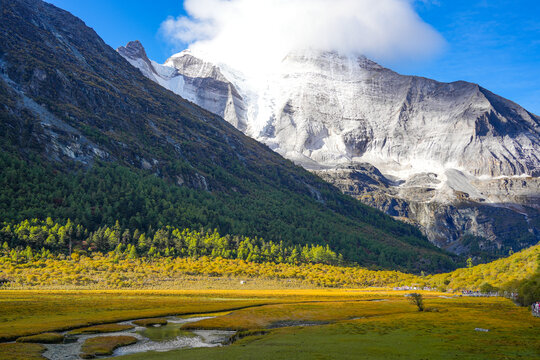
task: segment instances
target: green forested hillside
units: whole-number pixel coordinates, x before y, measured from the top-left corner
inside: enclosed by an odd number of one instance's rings
[[[82,225],[90,231],[95,231],[102,227],[115,225],[116,221],[125,229],[151,232],[168,225],[183,228],[201,229],[217,229],[223,234],[258,236],[266,240],[293,245],[315,244],[330,245],[333,250],[343,254],[348,261],[355,261],[365,265],[412,270],[434,271],[452,266],[448,259],[414,236],[414,232],[401,236],[401,242],[396,242],[397,235],[385,239],[380,236],[385,233],[377,228],[393,222],[385,217],[371,219],[372,224],[358,224],[349,217],[325,210],[325,206],[287,190],[262,189],[256,199],[240,194],[215,193],[177,186],[144,171],[107,163],[96,163],[92,168],[65,173],[56,169],[51,165],[43,167],[3,154],[0,158],[2,173],[0,180],[0,207],[2,211],[2,221],[13,222],[27,219],[52,217],[64,222],[70,219],[73,223]],[[425,259],[421,264],[417,259]]]
[[[360,264],[415,271],[438,271],[454,268],[454,258],[434,246],[413,227],[397,221],[342,194],[338,190],[236,130],[222,119],[199,108],[148,80],[105,43],[81,21],[68,13],[38,0],[3,1],[0,17],[0,221],[15,222],[31,218],[52,218],[64,222],[70,219],[94,231],[103,226],[113,226],[117,219],[122,227],[146,231],[169,225],[175,227],[217,229],[223,234],[241,235],[290,244],[321,244]]]

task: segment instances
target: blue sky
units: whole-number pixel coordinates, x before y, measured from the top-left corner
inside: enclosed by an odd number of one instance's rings
[[[439,0],[439,4],[417,5],[418,12],[425,21],[433,26],[441,33],[448,43],[447,49],[438,58],[423,66],[411,66],[410,68],[394,66],[395,71],[407,72],[444,81],[464,80],[474,82],[498,94],[517,102],[531,112],[540,114],[540,1],[536,0],[456,0],[451,1]]]
[[[446,82],[461,80],[474,82],[525,107],[529,111],[540,115],[540,0],[452,0],[420,0],[415,3],[415,8],[424,21],[433,26],[445,39],[447,44],[444,51],[434,59],[413,64],[396,62],[381,64],[401,73],[423,76]],[[169,16],[176,17],[184,13],[182,0],[94,0],[90,1],[68,0],[47,0],[55,5],[69,11],[83,20],[91,27],[114,49],[136,38],[143,43],[150,58],[162,62],[182,47],[171,45],[159,30],[161,23]]]

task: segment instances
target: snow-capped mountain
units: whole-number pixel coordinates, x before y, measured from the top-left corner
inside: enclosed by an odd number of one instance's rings
[[[265,143],[279,153],[313,171],[355,197],[390,214],[417,223],[433,242],[457,252],[468,252],[472,246],[462,243],[465,235],[483,236],[478,245],[494,252],[507,248],[519,248],[539,241],[540,195],[540,118],[512,102],[494,94],[475,84],[465,82],[443,83],[420,77],[400,75],[363,57],[343,56],[335,53],[306,50],[290,53],[270,75],[252,79],[225,64],[210,64],[203,56],[185,51],[172,57],[162,66],[140,56],[141,51],[130,51],[130,45],[118,51],[148,77],[201,106],[220,115],[250,136]],[[498,219],[502,216],[512,222],[502,228]]]

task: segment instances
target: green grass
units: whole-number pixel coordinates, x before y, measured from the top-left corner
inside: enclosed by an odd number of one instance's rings
[[[20,343],[35,343],[50,344],[54,344],[63,343],[64,339],[64,335],[57,333],[44,333],[40,334],[18,338],[16,341]]]
[[[359,299],[377,296],[369,291],[328,289],[330,290],[282,290],[278,292],[271,290],[177,290],[173,291],[157,290],[118,290],[102,291],[82,290],[78,291],[44,290],[0,290],[0,341],[14,340],[19,337],[47,332],[71,330],[94,325],[107,324],[128,320],[173,315],[186,315],[219,312],[265,304],[314,300]]]
[[[489,338],[489,334],[467,334],[467,339],[456,340],[440,334],[435,334],[431,331],[419,329],[415,330],[389,329],[383,332],[366,330],[354,324],[347,324],[296,329],[285,329],[272,332],[272,334],[244,339],[229,347],[221,348],[180,350],[166,353],[149,353],[118,358],[124,360],[149,359],[176,359],[180,358],[188,360],[223,359],[369,359],[485,359],[536,359],[540,354],[529,346],[522,347],[507,346]],[[487,347],[474,347],[475,341]]]
[[[119,359],[370,359],[540,359],[540,319],[532,317],[527,308],[516,307],[510,300],[499,298],[473,298],[461,297],[441,298],[442,293],[423,292],[426,308],[436,308],[438,312],[418,312],[402,292],[379,289],[355,290],[335,289],[315,290],[282,290],[278,292],[266,290],[131,291],[87,292],[0,291],[0,334],[13,336],[15,332],[41,333],[45,327],[51,331],[85,321],[102,323],[167,315],[225,311],[215,314],[215,318],[187,324],[170,324],[157,328],[150,327],[143,330],[145,335],[157,341],[167,340],[184,334],[185,328],[226,329],[242,330],[236,342],[229,346],[217,348],[185,349],[171,352],[134,354]],[[24,359],[39,355],[39,348],[19,347],[17,351],[32,354],[12,359]],[[17,353],[5,344],[0,344],[0,360]],[[289,326],[303,323],[324,324],[312,326]],[[489,329],[489,332],[476,332],[475,328]],[[275,328],[276,324],[289,327]]]
[[[81,354],[80,356],[84,359],[89,359],[93,358],[97,356],[102,356],[111,355],[115,349],[124,346],[130,345],[135,343],[138,341],[137,338],[130,336],[106,336],[102,337],[88,338],[83,344],[81,348]]]
[[[212,329],[244,331],[286,326],[307,323],[307,324],[328,323],[356,318],[397,314],[414,311],[414,307],[404,305],[401,298],[392,297],[392,299],[379,302],[350,300],[333,302],[333,301],[270,305],[261,307],[248,308],[233,312],[227,315],[186,324],[182,327],[186,329]]]
[[[362,319],[342,321],[327,325],[304,327],[291,327],[271,330],[266,334],[245,337],[232,345],[220,348],[206,348],[179,350],[163,353],[148,353],[131,355],[118,358],[123,360],[152,359],[164,360],[181,358],[186,360],[209,359],[392,359],[534,359],[540,358],[540,319],[532,318],[526,309],[515,307],[510,301],[501,299],[428,299],[426,305],[439,308],[439,313],[414,311],[414,307],[405,301],[396,301],[396,307],[401,306],[402,313],[373,315]],[[476,327],[489,328],[489,332],[475,332]]]

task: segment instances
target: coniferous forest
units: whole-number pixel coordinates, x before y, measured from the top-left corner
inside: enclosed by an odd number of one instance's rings
[[[301,248],[307,245],[316,245],[342,255],[345,261],[383,268],[390,268],[415,271],[438,271],[456,266],[450,256],[444,255],[433,246],[419,241],[417,230],[403,225],[372,210],[358,215],[364,220],[368,216],[372,225],[390,230],[405,240],[400,248],[369,237],[355,222],[338,213],[324,211],[320,205],[286,190],[278,192],[268,188],[256,192],[257,197],[250,197],[240,194],[202,191],[172,184],[144,171],[108,163],[97,163],[89,170],[81,169],[68,172],[17,158],[3,153],[0,157],[3,175],[0,181],[0,206],[4,209],[2,221],[11,225],[27,220],[51,218],[63,224],[69,220],[74,224],[82,226],[89,232],[98,232],[118,224],[125,231],[150,234],[151,238],[158,230],[167,228],[216,230],[221,234],[239,237],[262,238],[266,241],[292,248]],[[420,263],[416,246],[426,247]],[[66,252],[67,248],[56,248],[50,250]],[[98,247],[99,251],[109,251],[108,247]],[[139,239],[130,239],[129,243],[136,244]]]

